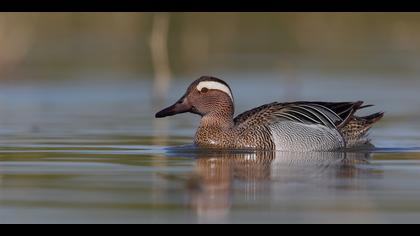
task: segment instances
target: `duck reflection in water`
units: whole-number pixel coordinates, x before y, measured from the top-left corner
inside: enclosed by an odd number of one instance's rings
[[[188,204],[197,211],[198,215],[206,220],[222,221],[230,211],[232,198],[235,197],[235,204],[251,204],[268,198],[273,190],[281,196],[284,191],[278,191],[279,187],[286,185],[291,187],[299,185],[316,186],[329,189],[333,186],[344,188],[357,187],[353,184],[337,184],[341,181],[355,181],[358,176],[374,175],[379,173],[369,168],[370,153],[356,152],[327,152],[295,153],[266,151],[248,152],[233,152],[225,151],[218,153],[211,153],[201,152],[196,154],[196,167],[194,175],[188,181],[189,196]],[[362,166],[368,168],[360,168]]]

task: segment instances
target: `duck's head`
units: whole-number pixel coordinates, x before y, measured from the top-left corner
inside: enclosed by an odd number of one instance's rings
[[[193,82],[188,88],[186,92],[175,104],[155,114],[155,118],[161,118],[178,114],[189,112],[203,116],[213,113],[227,112],[233,114],[233,97],[232,92],[228,84],[222,80],[211,76],[202,76],[202,77]]]

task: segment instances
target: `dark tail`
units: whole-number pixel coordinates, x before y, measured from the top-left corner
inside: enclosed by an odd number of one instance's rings
[[[380,112],[367,116],[361,117],[359,118],[366,121],[366,124],[368,124],[372,125],[382,119],[384,115],[384,112]]]
[[[347,141],[347,142],[349,146],[353,146],[357,145],[361,143],[365,143],[369,141],[366,137],[366,135],[370,128],[377,122],[383,118],[384,114],[384,112],[379,112],[367,116],[361,117],[353,116],[351,117],[349,122],[341,129],[341,132]],[[363,108],[365,107],[360,107]]]

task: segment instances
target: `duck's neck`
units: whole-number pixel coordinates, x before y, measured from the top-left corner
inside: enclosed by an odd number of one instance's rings
[[[200,127],[206,127],[218,130],[227,130],[231,129],[234,125],[233,119],[233,115],[227,114],[210,114],[203,116],[200,122]]]
[[[214,109],[207,113],[202,115],[202,118],[200,124],[201,127],[208,127],[219,130],[226,130],[231,129],[234,125],[233,119],[234,113],[234,106],[233,102],[229,97],[225,96],[225,100],[220,99],[219,102],[214,104]]]
[[[195,143],[200,146],[207,147],[230,147],[232,144],[233,130],[234,126],[233,115],[233,109],[229,110],[214,112],[204,115],[201,120],[200,124],[195,137]]]

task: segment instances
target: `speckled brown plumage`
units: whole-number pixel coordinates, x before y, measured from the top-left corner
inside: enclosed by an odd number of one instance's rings
[[[348,123],[340,130],[347,142],[347,146],[349,147],[354,146],[360,144],[365,144],[369,142],[369,140],[366,136],[367,133],[372,126],[383,117],[384,113],[376,113],[369,116],[364,117],[360,117],[354,116],[350,118]]]
[[[304,101],[284,103],[275,102],[261,106],[243,113],[234,118],[234,102],[230,87],[222,80],[212,77],[204,76],[194,82],[189,86],[185,95],[175,104],[157,113],[155,117],[163,117],[186,112],[190,112],[200,115],[202,118],[193,142],[198,146],[208,148],[277,150],[294,151],[329,151],[356,145],[364,139],[367,132],[373,124],[382,118],[383,112],[364,117],[355,116],[356,111],[370,106],[362,106],[363,101],[351,102],[310,102]]]
[[[219,94],[219,100],[223,102],[223,106],[214,106],[214,114],[210,114],[203,116],[195,136],[195,144],[201,147],[213,148],[244,149],[261,149],[274,150],[274,144],[271,138],[271,133],[268,126],[264,125],[264,121],[269,118],[269,113],[273,108],[268,106],[258,112],[252,111],[248,113],[246,118],[239,116],[234,121],[233,116],[233,105],[226,95],[222,94]]]

